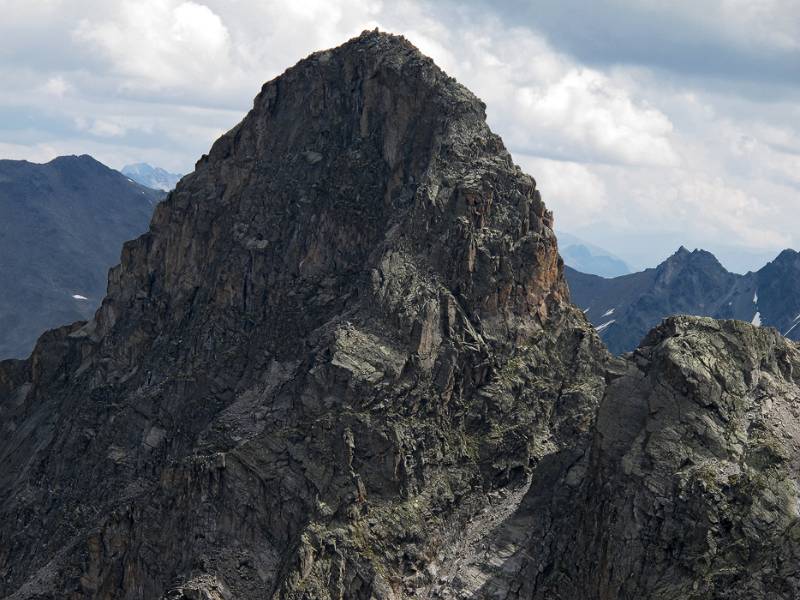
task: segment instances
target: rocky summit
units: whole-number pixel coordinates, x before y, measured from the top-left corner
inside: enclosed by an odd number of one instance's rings
[[[272,599],[374,600],[484,598],[794,598],[800,593],[798,504],[800,351],[774,332],[733,321],[675,317],[650,334],[628,359],[613,358],[569,297],[549,214],[535,186],[485,124],[485,105],[400,37],[369,31],[334,50],[315,53],[263,87],[245,120],[221,138],[157,208],[149,232],[124,246],[121,264],[110,273],[108,293],[95,317],[42,335],[30,359],[0,362],[0,596],[14,600],[56,598],[197,600]]]

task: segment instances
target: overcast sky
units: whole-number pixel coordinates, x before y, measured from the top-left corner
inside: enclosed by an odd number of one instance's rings
[[[729,268],[740,271],[759,267],[781,248],[800,246],[800,0],[583,0],[438,2],[359,0],[190,0],[0,0],[0,157],[45,161],[57,155],[89,153],[114,168],[141,161],[186,173],[215,138],[241,120],[261,85],[314,50],[337,45],[369,27],[403,34],[486,102],[491,127],[504,137],[517,162],[537,179],[546,203],[555,211],[556,226],[617,253],[635,267],[651,266],[682,245],[713,250]]]

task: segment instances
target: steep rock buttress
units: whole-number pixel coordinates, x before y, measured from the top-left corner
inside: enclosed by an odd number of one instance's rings
[[[604,351],[578,312],[569,305],[552,225],[532,178],[522,173],[487,125],[482,103],[403,39],[371,31],[334,50],[314,54],[263,87],[246,119],[222,138],[157,209],[149,233],[125,245],[121,264],[110,273],[108,294],[95,318],[45,335],[29,360],[0,366],[0,406],[2,421],[0,501],[0,595],[12,597],[150,598],[401,598],[446,588],[463,527],[490,527],[492,503],[513,509],[539,460],[587,438],[602,386]]]

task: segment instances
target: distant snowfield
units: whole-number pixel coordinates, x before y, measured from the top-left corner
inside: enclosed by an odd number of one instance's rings
[[[88,300],[88,298],[82,295],[78,294],[73,294],[72,297],[73,299],[85,301],[86,300]]]
[[[126,165],[121,169],[121,173],[133,182],[143,185],[152,189],[159,189],[167,192],[173,189],[182,176],[181,174],[171,173],[161,168],[152,166],[146,163],[136,163],[138,164]]]

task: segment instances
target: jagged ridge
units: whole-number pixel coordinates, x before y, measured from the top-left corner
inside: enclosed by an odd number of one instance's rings
[[[649,330],[666,317],[678,314],[687,314],[725,319],[737,319],[765,326],[772,326],[791,339],[800,340],[800,253],[787,249],[760,270],[741,275],[728,272],[710,252],[699,250],[689,251],[683,247],[657,267],[640,272],[608,279],[582,273],[569,268],[565,271],[575,303],[583,308],[588,318],[597,326],[602,338],[614,353],[633,351]]]

